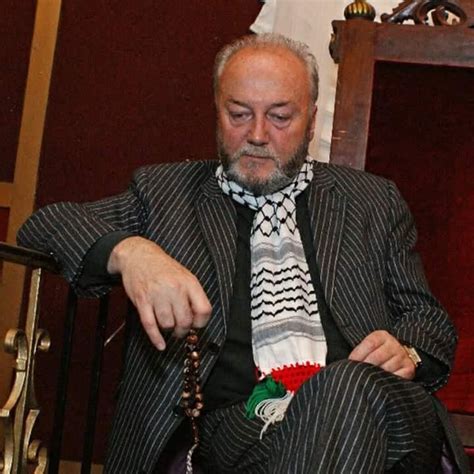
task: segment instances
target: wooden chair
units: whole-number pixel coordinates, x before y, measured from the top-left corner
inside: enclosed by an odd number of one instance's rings
[[[439,394],[451,413],[468,453],[473,454],[474,438],[474,327],[472,322],[474,271],[474,186],[474,136],[472,124],[474,117],[474,1],[423,0],[402,2],[389,14],[382,15],[382,23],[374,23],[375,11],[367,2],[358,0],[349,5],[345,10],[346,21],[334,21],[331,54],[339,66],[331,152],[330,159],[332,163],[363,169],[389,178],[395,181],[411,208],[419,231],[418,249],[423,259],[430,286],[451,315],[458,329],[460,340],[453,372],[449,383]]]

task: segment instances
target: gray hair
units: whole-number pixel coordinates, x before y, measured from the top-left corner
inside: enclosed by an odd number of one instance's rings
[[[316,59],[306,44],[289,38],[283,35],[275,33],[266,33],[257,35],[248,35],[237,39],[223,47],[217,54],[214,65],[214,74],[213,78],[214,94],[217,95],[220,78],[225,67],[230,58],[243,49],[248,48],[262,49],[267,48],[284,48],[292,53],[303,62],[307,69],[309,76],[311,88],[311,99],[314,104],[317,101],[319,84],[318,68]]]

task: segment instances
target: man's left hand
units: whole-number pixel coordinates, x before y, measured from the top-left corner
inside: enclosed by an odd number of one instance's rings
[[[353,350],[349,356],[349,360],[369,363],[408,380],[413,380],[415,376],[415,365],[400,342],[388,332],[383,330],[379,330],[371,333],[360,342]]]

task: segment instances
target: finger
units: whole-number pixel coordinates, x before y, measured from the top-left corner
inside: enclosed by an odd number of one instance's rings
[[[153,345],[159,350],[162,351],[166,348],[166,344],[164,339],[159,329],[155,314],[151,305],[143,305],[137,309],[139,313],[141,323],[145,331]]]
[[[406,366],[398,370],[393,374],[397,375],[402,378],[409,380],[413,380],[415,376],[415,369],[412,363],[412,367]]]
[[[371,333],[363,339],[359,345],[353,350],[349,357],[352,361],[353,360],[375,364],[379,364],[384,362],[387,360],[400,348],[398,342],[391,334],[384,330],[378,330]],[[383,359],[378,358],[378,360],[372,360],[367,358],[373,353],[381,348],[389,355]]]
[[[395,374],[400,370],[404,368],[403,362],[402,358],[398,356],[394,356],[389,359],[385,362],[380,365],[381,368],[388,372]]]
[[[208,322],[210,318],[212,311],[212,307],[206,294],[199,283],[197,283],[196,287],[190,291],[189,296],[189,302],[193,318],[192,321],[192,327],[197,328],[203,328]]]
[[[365,346],[361,343],[354,348],[350,354],[349,353],[348,359],[354,361],[363,362],[364,360],[367,356],[369,352],[367,350],[366,346]]]
[[[349,360],[357,361],[362,362],[366,362],[369,355],[379,347],[380,343],[377,338],[372,336],[372,334],[370,334],[360,342],[352,351],[349,356]]]
[[[192,325],[193,319],[192,311],[187,298],[181,297],[174,302],[172,309],[174,317],[175,324],[173,334],[176,338],[181,338],[185,337],[188,333]]]
[[[158,299],[159,303],[157,302],[153,302],[153,306],[154,316],[160,330],[165,333],[168,333],[174,330],[175,326],[175,322],[174,313],[173,309],[170,304],[164,303],[162,299]]]
[[[404,356],[401,361],[400,368],[395,373],[400,376],[407,379],[412,380],[415,378],[416,372],[416,366],[415,364],[409,356],[405,353],[404,352]]]
[[[383,368],[383,366],[391,361],[395,356],[392,352],[387,351],[385,345],[382,345],[375,350],[368,354],[363,361],[364,362]]]

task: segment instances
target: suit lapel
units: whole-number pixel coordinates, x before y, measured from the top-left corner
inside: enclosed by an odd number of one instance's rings
[[[314,246],[316,250],[316,257],[320,270],[322,284],[328,305],[331,305],[337,280],[336,278],[337,266],[343,233],[346,208],[346,199],[337,189],[333,178],[326,170],[323,164],[315,163],[314,168],[315,176],[309,188],[308,205],[314,238]]]
[[[235,206],[230,198],[222,193],[213,175],[202,186],[203,193],[196,202],[195,207],[201,230],[208,249],[211,255],[215,268],[224,317],[225,328],[228,321],[235,269],[237,231]]]

